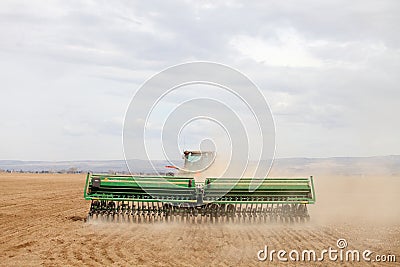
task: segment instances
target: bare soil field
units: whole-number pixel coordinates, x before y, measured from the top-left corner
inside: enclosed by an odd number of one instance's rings
[[[99,266],[245,266],[334,266],[338,265],[351,266],[399,266],[400,258],[400,177],[385,175],[378,177],[325,176],[315,177],[317,203],[310,207],[311,222],[303,224],[232,224],[142,223],[84,222],[90,204],[83,199],[84,175],[42,174],[4,174],[0,175],[1,192],[0,197],[0,221],[1,225],[0,240],[0,266],[74,266],[78,265]],[[373,251],[372,258],[376,255],[395,255],[397,262],[365,262],[329,261],[327,255],[323,262],[279,262],[275,257],[273,262],[267,261],[259,262],[256,253],[267,245],[269,249],[290,251],[294,249],[301,251],[306,249],[320,251],[329,247],[337,249],[336,243],[339,238],[345,238],[348,244],[347,249],[369,250]]]

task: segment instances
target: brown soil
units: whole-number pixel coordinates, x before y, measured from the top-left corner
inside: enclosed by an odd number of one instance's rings
[[[297,263],[296,266],[329,266],[333,265],[380,266],[397,266],[400,260],[400,178],[391,176],[373,177],[316,177],[317,204],[309,208],[312,221],[306,224],[285,225],[257,224],[193,224],[171,223],[137,224],[97,222],[86,223],[85,218],[90,204],[82,198],[85,175],[66,175],[0,174],[1,193],[0,198],[0,222],[1,226],[0,243],[0,266],[27,266],[34,265],[57,266],[73,265],[108,266],[252,266],[293,266],[294,262],[263,262],[257,261],[257,252],[266,245],[271,249],[299,250],[312,249],[319,251],[330,246],[336,248],[336,239],[343,238],[347,239],[349,249],[371,250],[378,254],[391,254],[397,256],[397,263],[368,263],[330,262],[326,257],[324,262],[314,263]]]

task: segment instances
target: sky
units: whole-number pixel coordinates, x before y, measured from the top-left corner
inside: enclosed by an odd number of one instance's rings
[[[0,8],[0,159],[31,160],[82,160],[123,159],[122,131],[125,113],[134,94],[149,77],[170,66],[191,61],[212,61],[231,66],[248,76],[261,90],[268,102],[274,118],[276,130],[276,157],[322,157],[387,155],[400,154],[400,86],[400,1],[389,1],[253,1],[243,4],[239,1],[141,1],[13,1],[1,0]]]

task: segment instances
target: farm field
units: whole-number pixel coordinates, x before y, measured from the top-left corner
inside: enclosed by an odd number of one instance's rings
[[[39,174],[1,173],[0,178],[1,189],[0,200],[0,222],[2,229],[0,236],[0,266],[63,266],[67,265],[110,266],[268,266],[277,265],[281,266],[330,266],[334,265],[357,266],[397,266],[400,260],[400,177],[385,175],[378,177],[363,177],[326,175],[315,178],[317,203],[310,207],[311,222],[303,224],[228,224],[148,223],[121,223],[94,221],[86,223],[85,219],[90,203],[83,199],[83,189],[86,175],[66,174]],[[396,256],[397,263],[329,261],[327,256],[323,262],[279,262],[275,257],[273,262],[259,262],[256,253],[267,245],[269,249],[289,251],[293,249],[301,250],[310,249],[320,251],[329,247],[337,248],[336,243],[341,237],[348,242],[348,249],[371,250],[376,254]]]

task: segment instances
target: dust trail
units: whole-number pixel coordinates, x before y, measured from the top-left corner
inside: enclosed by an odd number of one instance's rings
[[[314,181],[317,198],[317,203],[314,205],[310,205],[310,213],[314,222],[323,224],[326,223],[335,223],[356,221],[377,224],[395,224],[400,222],[400,208],[398,204],[400,201],[400,181],[399,177],[391,176],[333,176],[324,175],[315,177]]]

